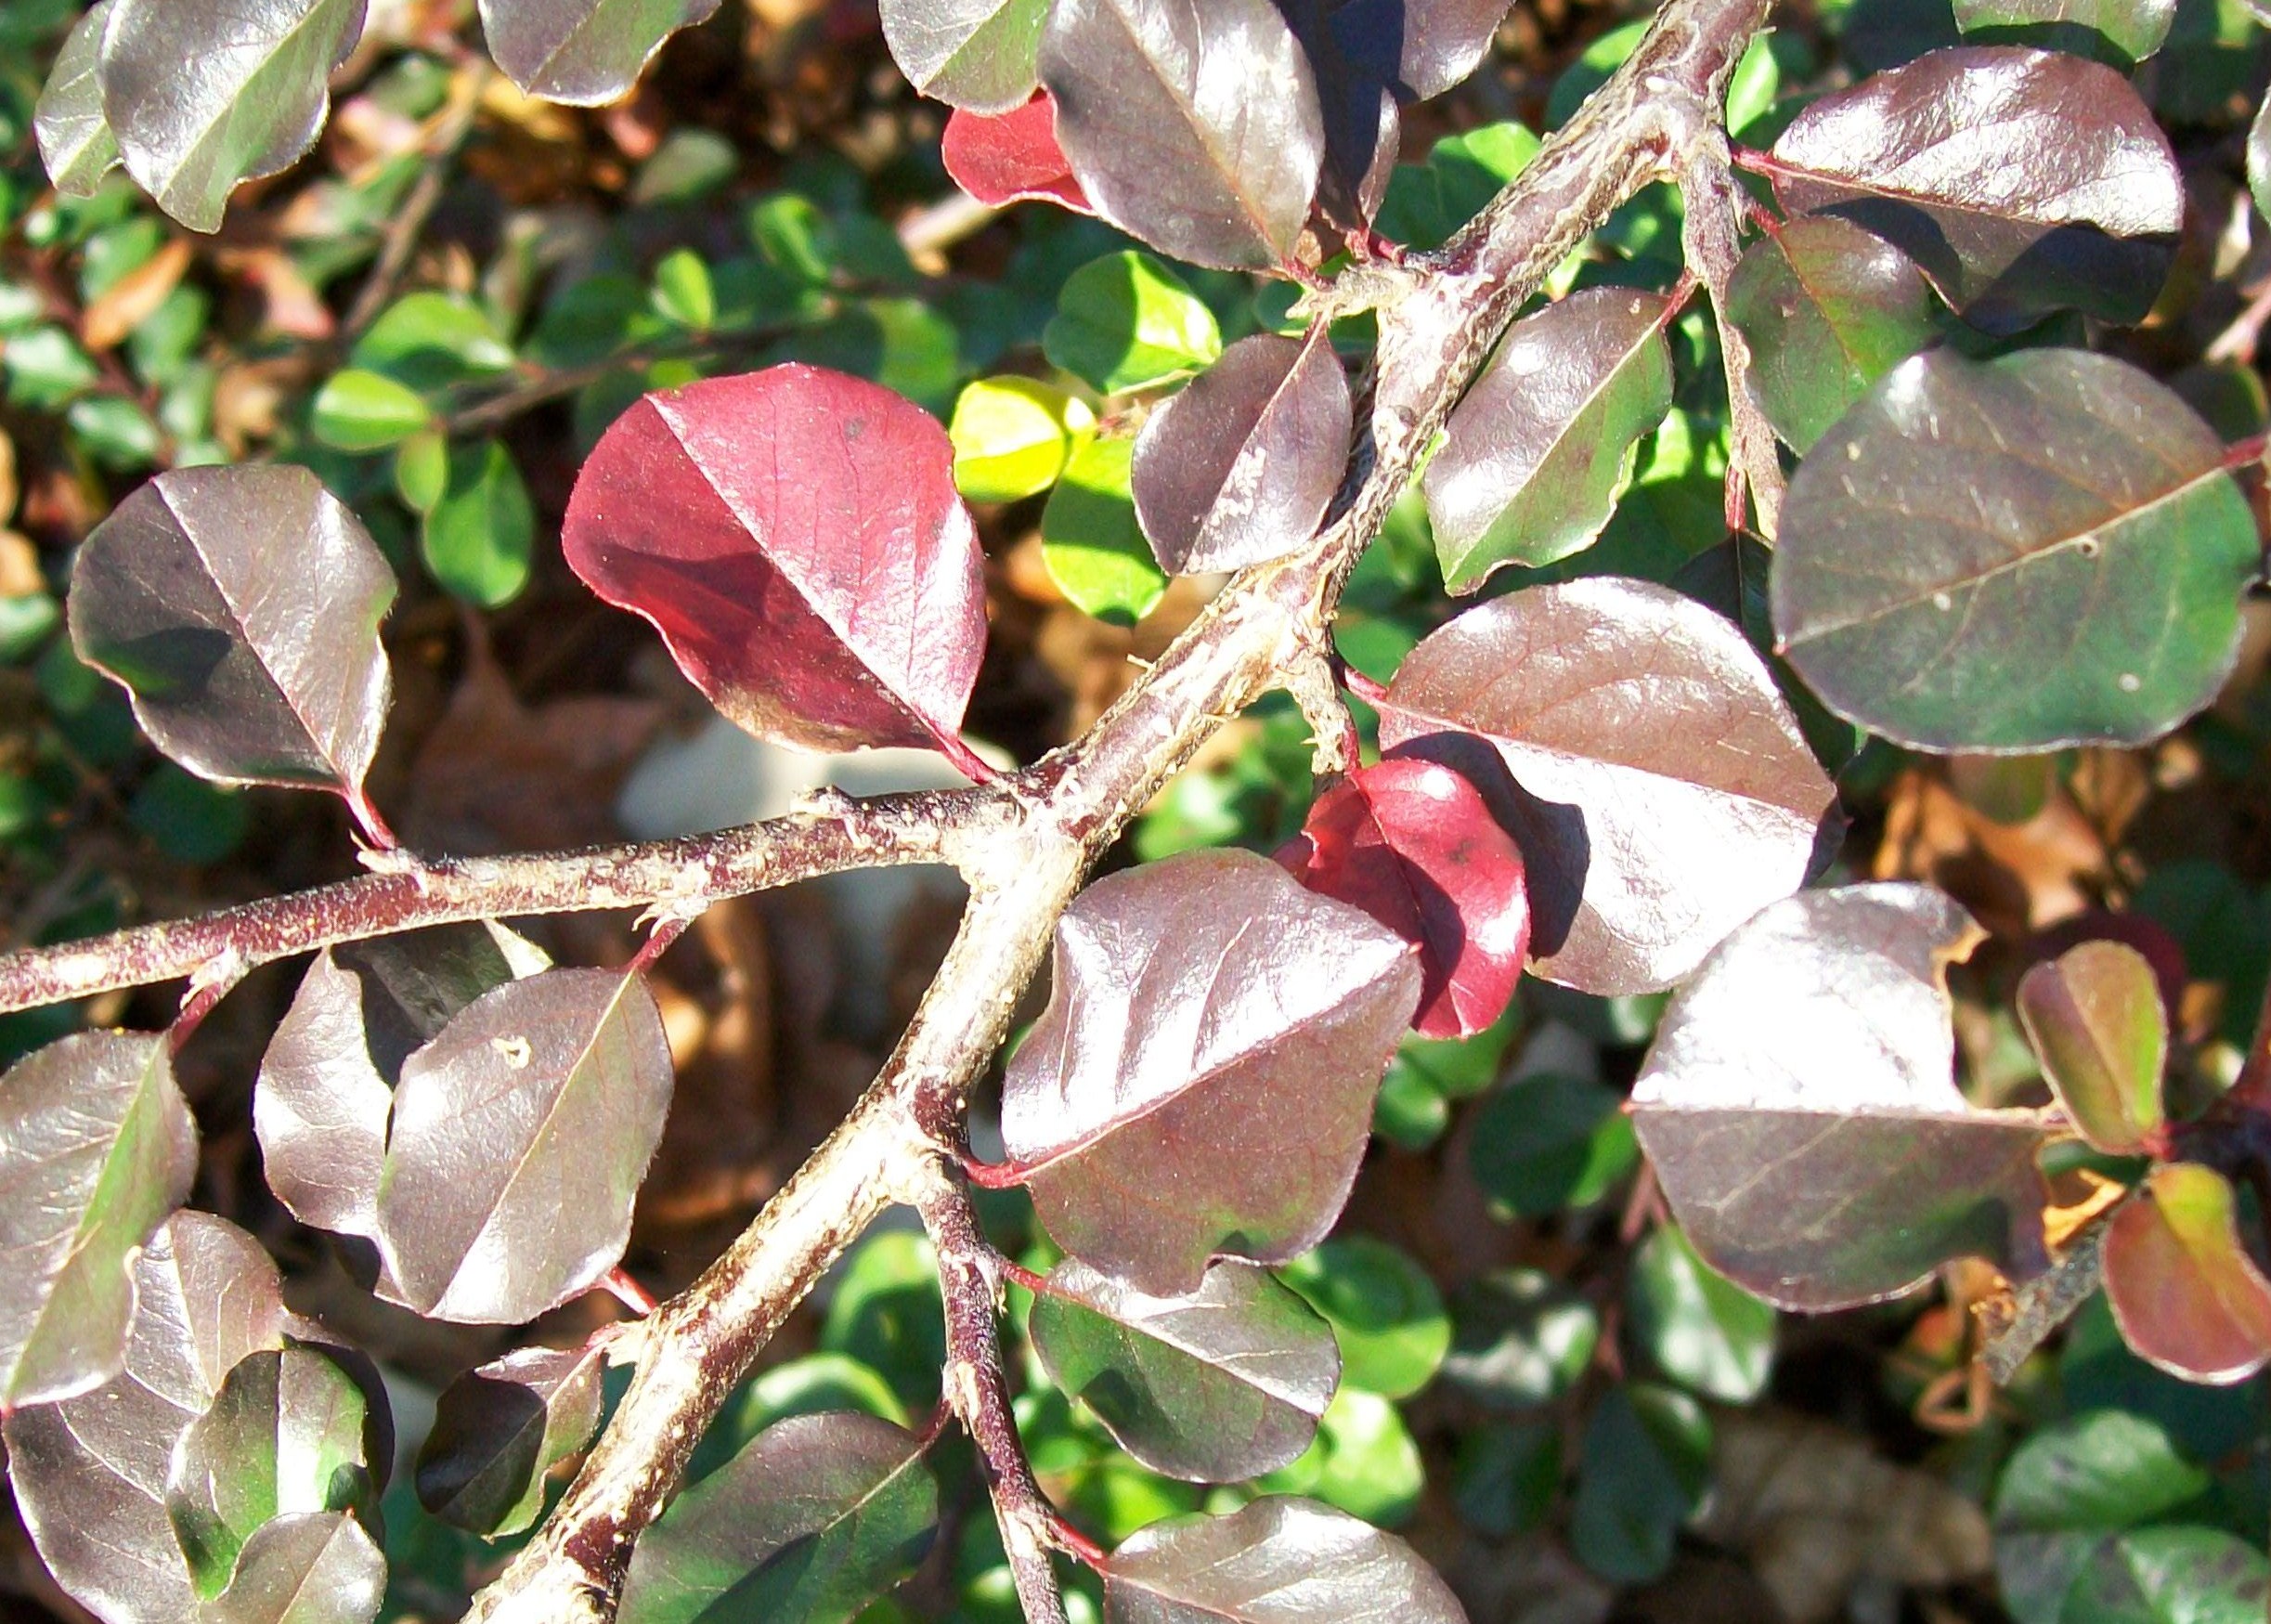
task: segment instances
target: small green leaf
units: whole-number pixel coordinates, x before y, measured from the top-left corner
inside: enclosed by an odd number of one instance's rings
[[[1075,451],[1045,508],[1041,527],[1044,561],[1050,576],[1070,601],[1084,612],[1113,624],[1132,626],[1151,611],[1164,593],[1167,581],[1140,529],[1130,487],[1133,439],[1096,439]]]
[[[121,162],[117,142],[103,112],[101,90],[97,72],[101,37],[113,0],[100,0],[72,28],[56,58],[45,84],[38,97],[34,117],[40,153],[57,190],[70,197],[91,197],[101,179]]]
[[[396,490],[406,504],[422,515],[432,511],[448,491],[450,448],[446,435],[437,429],[422,431],[402,441],[396,449],[394,471]]]
[[[484,608],[496,608],[517,598],[528,580],[534,535],[534,509],[514,461],[500,441],[493,439],[449,450],[444,491],[423,517],[421,552],[435,579],[457,596]]]
[[[1600,1319],[1592,1306],[1540,1270],[1513,1268],[1496,1271],[1461,1288],[1451,1302],[1455,1337],[1442,1367],[1444,1381],[1492,1410],[1521,1410],[1550,1404],[1571,1389],[1590,1363],[1600,1338]]]
[[[1511,1216],[1539,1217],[1600,1201],[1638,1164],[1638,1149],[1630,1121],[1623,1112],[1624,1096],[1597,1083],[1548,1072],[1523,1077],[1492,1095],[1479,1110],[1469,1149],[1471,1169],[1496,1210]]]
[[[6,401],[11,405],[36,410],[58,410],[97,383],[100,372],[83,348],[61,328],[43,323],[8,335],[0,344],[0,368],[6,379]]]
[[[411,388],[378,372],[351,369],[331,376],[317,394],[311,407],[311,428],[317,439],[336,448],[353,452],[383,450],[428,427],[434,415],[426,400]]]
[[[1679,1528],[1697,1506],[1707,1484],[1711,1444],[1711,1424],[1700,1406],[1684,1395],[1638,1382],[1615,1387],[1594,1410],[1583,1438],[1569,1537],[1575,1554],[1590,1570],[1618,1583],[1642,1583],[1659,1576],[1670,1563]]]
[[[905,1427],[912,1421],[906,1405],[878,1371],[848,1355],[821,1350],[764,1371],[736,1390],[704,1436],[687,1467],[687,1482],[698,1481],[723,1464],[766,1428],[789,1417],[830,1410],[860,1410]]]
[[[1173,272],[1152,256],[1130,249],[1089,263],[1068,278],[1042,340],[1049,362],[1079,377],[1105,395],[1147,388],[1201,370],[1221,356],[1222,339],[1213,312]]]
[[[1999,1527],[2026,1531],[2121,1529],[2159,1519],[2200,1497],[2210,1488],[2210,1475],[2183,1457],[2162,1428],[2143,1417],[2120,1410],[2096,1410],[2042,1428],[2018,1447],[2005,1467],[1996,1491],[1994,1513]]]
[[[707,331],[716,323],[718,304],[715,289],[707,264],[691,248],[679,248],[668,253],[656,265],[654,272],[652,295],[656,311],[672,323],[697,332]]]
[[[149,467],[160,461],[163,448],[163,434],[139,402],[118,396],[94,396],[73,401],[65,418],[77,441],[95,461],[109,469],[136,470]]]
[[[2098,940],[2081,942],[2055,960],[2037,964],[2022,978],[2017,995],[2017,1009],[2054,1092],[2079,1131],[2096,1148],[2115,1155],[2138,1155],[2165,1124],[2161,1089],[2169,1040],[2167,1019],[2154,970],[2140,952],[2120,942]]]
[[[1763,1391],[1772,1366],[1776,1310],[1708,1268],[1675,1227],[1658,1228],[1635,1254],[1626,1291],[1634,1337],[1668,1376],[1702,1397],[1736,1404],[1751,1402]]]
[[[516,365],[513,352],[486,310],[463,295],[422,289],[390,304],[355,344],[350,355],[351,367],[378,373],[422,395],[456,384],[485,382],[510,375]]]
[[[2029,45],[2090,57],[2125,71],[2160,50],[2169,35],[2178,9],[2178,0],[1953,0],[1953,16],[1967,43]]]
[[[1408,1254],[1373,1237],[1359,1235],[1327,1241],[1284,1267],[1280,1276],[1330,1323],[1341,1349],[1343,1383],[1388,1398],[1403,1398],[1423,1388],[1434,1376],[1451,1342],[1451,1321],[1432,1278]]]
[[[1463,1522],[1487,1539],[1500,1539],[1534,1528],[1543,1522],[1559,1487],[1562,1469],[1561,1428],[1554,1423],[1496,1423],[1465,1431],[1460,1438],[1453,1472],[1452,1493]]]
[[[964,389],[957,400],[948,432],[954,448],[954,472],[956,487],[967,500],[1008,502],[1047,489],[1063,474],[1070,460],[1096,435],[1095,413],[1079,398],[1034,380],[1012,375],[977,380]]]
[[[874,1233],[854,1250],[837,1278],[821,1333],[822,1348],[856,1358],[882,1374],[911,1410],[927,1410],[935,1399],[946,1349],[937,1261],[928,1241],[917,1233],[886,1230]]]

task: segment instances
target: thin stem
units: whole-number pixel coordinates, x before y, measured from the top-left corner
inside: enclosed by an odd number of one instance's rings
[[[644,1319],[652,1315],[657,1307],[657,1302],[646,1289],[622,1267],[618,1267],[606,1275],[600,1284],[637,1318]]]
[[[648,970],[682,934],[696,916],[681,911],[665,916],[655,922],[645,940],[627,968],[627,973],[639,974]]]

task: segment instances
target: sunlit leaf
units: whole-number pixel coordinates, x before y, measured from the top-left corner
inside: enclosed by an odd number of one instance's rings
[[[1195,1290],[1210,1257],[1221,1253],[1282,1262],[1321,1241],[1345,1199],[1369,1135],[1371,1095],[1417,1001],[1421,975],[1408,946],[1356,909],[1307,891],[1266,858],[1229,850],[1187,852],[1100,880],[1078,897],[1057,926],[1051,1002],[1012,1059],[1004,1084],[1003,1138],[1053,1237],[1083,1261],[1145,1291],[1166,1294]]]
[[[1051,579],[1077,609],[1113,624],[1130,627],[1148,614],[1164,594],[1167,584],[1141,531],[1131,487],[1135,442],[1122,437],[1092,440],[1073,451],[1043,512],[1040,529],[1043,560]]]
[[[595,969],[561,969],[506,983],[473,1001],[402,1064],[376,1206],[377,1241],[405,1303],[434,1318],[503,1324],[526,1320],[588,1287],[616,1264],[628,1239],[631,1203],[659,1137],[672,1086],[670,1052],[652,994],[639,976]]]
[[[1407,1397],[1425,1386],[1439,1368],[1451,1340],[1451,1323],[1433,1278],[1413,1257],[1373,1236],[1356,1234],[1329,1241],[1287,1265],[1279,1273],[1330,1323],[1341,1352],[1343,1384],[1392,1399]]]
[[[2105,1237],[2104,1269],[2107,1296],[2124,1338],[2136,1352],[2161,1369],[2189,1380],[2224,1384],[2244,1381],[2271,1359],[2271,1287],[2239,1236],[2235,1190],[2223,1175],[2198,1163],[2175,1163],[2156,1166],[2140,1191],[2115,1213]]]
[[[368,1624],[378,1613],[385,1588],[386,1566],[383,1554],[361,1524],[344,1512],[286,1515],[266,1525],[248,1540],[227,1589],[200,1609],[195,1624]]]
[[[1737,1284],[1784,1307],[1815,1311],[1877,1300],[1911,1290],[1951,1256],[1981,1255],[2020,1277],[2046,1263],[2042,1224],[2046,1192],[2033,1157],[2050,1130],[2036,1112],[1973,1108],[1955,1086],[1945,964],[1967,954],[1982,934],[1959,906],[1931,888],[1890,883],[1804,892],[1766,908],[1718,948],[1668,1007],[1632,1097],[1636,1129],[1675,1215],[1702,1258]]]
[[[2212,700],[2238,655],[2239,595],[2262,566],[2257,528],[2214,435],[2170,390],[2116,358],[2071,350],[2028,350],[1981,364],[1940,349],[1914,357],[1888,374],[1811,450],[1792,480],[1770,584],[1779,648],[1832,710],[1898,742],[1927,749],[2028,754],[2081,743],[2138,744],[2157,737]]]
[[[881,18],[886,41],[896,62],[917,92],[978,113],[1003,113],[1024,103],[1036,86],[1036,56],[1051,0],[882,0]]]
[[[496,608],[518,597],[529,578],[535,526],[534,506],[516,462],[500,439],[492,439],[453,448],[448,456],[444,487],[422,517],[421,554],[436,582],[461,599],[482,607]]]
[[[580,473],[564,521],[563,548],[570,565],[602,598],[642,616],[662,632],[681,668],[732,721],[758,736],[812,749],[928,744],[955,739],[982,651],[986,626],[978,537],[952,481],[953,447],[937,421],[886,388],[841,374],[793,363],[646,396],[607,431]]]
[[[1085,264],[1066,279],[1056,312],[1044,330],[1043,345],[1047,359],[1107,395],[1148,387],[1208,368],[1224,351],[1214,314],[1167,267],[1150,255],[1125,250]]]
[[[1776,1317],[1773,1307],[1726,1280],[1704,1263],[1676,1227],[1657,1228],[1634,1253],[1626,1290],[1633,1337],[1668,1376],[1704,1397],[1738,1405],[1755,1400],[1764,1388],[1772,1366]]]
[[[1070,459],[1095,436],[1095,413],[1076,396],[1029,378],[1006,375],[977,380],[966,387],[957,399],[948,432],[954,450],[954,477],[962,495],[972,501],[1011,501],[1047,489],[1064,474]]]
[[[390,676],[377,630],[396,593],[393,573],[361,524],[305,469],[277,464],[174,469],[134,492],[87,537],[76,557],[66,611],[79,657],[125,685],[143,730],[175,761],[214,782],[326,787],[357,800],[383,722]]]
[[[0,1413],[86,1393],[119,1373],[135,1310],[136,1253],[188,1195],[197,1159],[197,1131],[174,1078],[167,1041],[162,1035],[89,1031],[65,1038],[25,1058],[0,1077],[0,1254],[8,1260],[0,1276]]]
[[[1402,1624],[1465,1624],[1466,1614],[1443,1580],[1403,1541],[1343,1513],[1307,1500],[1273,1496],[1254,1501],[1227,1516],[1187,1516],[1153,1525],[1130,1537],[1112,1556],[1106,1577],[1107,1618],[1113,1624],[1347,1624],[1371,1617]]]
[[[1445,441],[1421,481],[1446,585],[1454,593],[1473,592],[1494,568],[1510,564],[1536,566],[1554,562],[1591,544],[1608,522],[1638,440],[1662,422],[1673,401],[1670,352],[1661,331],[1669,307],[1661,294],[1603,287],[1577,292],[1514,324],[1484,373],[1451,414]]]
[[[1786,129],[1774,146],[1772,177],[1780,201],[1793,214],[1836,214],[1901,248],[1966,318],[1998,331],[2023,327],[2044,311],[2070,305],[2110,320],[2135,322],[2148,310],[2166,273],[2183,212],[2183,185],[2172,150],[2144,102],[2120,73],[2077,57],[2018,47],[1964,47],[1940,50],[1811,103]]]
[[[67,197],[91,197],[99,180],[121,162],[117,142],[105,117],[97,70],[101,38],[114,0],[100,0],[76,22],[58,54],[35,107],[35,127],[41,157],[57,189]]]
[[[1464,613],[1422,641],[1398,669],[1382,704],[1382,746],[1435,756],[1475,778],[1525,860],[1536,974],[1602,995],[1652,991],[1680,981],[1739,922],[1802,884],[1835,795],[1759,656],[1727,619],[1666,588],[1611,577],[1519,591]],[[1517,787],[1494,789],[1479,748],[1437,735],[1478,734],[1500,758]]]
[[[1035,1351],[1059,1388],[1084,1402],[1134,1458],[1152,1470],[1198,1482],[1229,1482],[1255,1476],[1287,1463],[1307,1448],[1339,1380],[1341,1362],[1330,1328],[1295,1294],[1257,1266],[1226,1259],[1209,1267],[1197,1291],[1184,1297],[1153,1297],[1100,1275],[1075,1258],[1059,1264],[1034,1300],[1030,1331]]]
[[[364,26],[365,0],[115,0],[102,36],[97,70],[104,112],[129,173],[168,214],[196,230],[218,230],[229,193],[240,181],[273,174],[292,162],[312,144],[329,110],[328,74],[353,49]]]
[[[2251,193],[2261,214],[2271,216],[2271,98],[2267,98],[2251,124],[2246,148],[2246,172]]]
[[[434,409],[420,394],[396,381],[373,371],[349,368],[328,379],[310,403],[310,430],[318,440],[335,448],[356,453],[388,448],[434,424]]]
[[[1376,1394],[1343,1386],[1319,1420],[1317,1438],[1309,1450],[1287,1466],[1255,1481],[1254,1487],[1265,1493],[1301,1495],[1319,1501],[1381,1527],[1398,1527],[1411,1519],[1426,1484],[1426,1469],[1418,1444],[1396,1405]]]
[[[763,1619],[768,1624],[841,1624],[911,1572],[928,1543],[938,1514],[938,1488],[922,1461],[922,1441],[892,1423],[850,1410],[791,1418],[770,1428],[727,1464],[684,1492],[640,1540],[631,1558],[619,1615],[622,1624],[725,1624],[735,1619]]]
[[[1954,0],[1953,8],[1956,23],[1966,38],[1990,43],[2020,43],[2096,57],[2125,70],[2157,52],[2167,39],[2178,8],[2178,0]]]
[[[2161,1085],[2168,1050],[2168,1021],[2153,968],[2137,950],[2114,940],[2086,941],[2028,970],[2017,992],[2017,1009],[2054,1092],[2077,1128],[2095,1147],[2119,1156],[2140,1153],[2165,1124]]]
[[[480,12],[488,54],[522,91],[550,101],[592,106],[616,100],[628,93],[647,63],[672,32],[704,21],[717,10],[718,0],[481,0]]]
[[[558,1463],[588,1444],[601,1419],[603,1358],[599,1345],[572,1349],[529,1347],[513,1350],[461,1376],[440,1394],[432,1428],[419,1452],[415,1485],[420,1501],[433,1514],[460,1527],[492,1538],[515,1533],[533,1525],[543,1509],[546,1475]]]
[[[1045,90],[1035,89],[1030,100],[1005,112],[988,115],[959,109],[949,118],[941,138],[941,159],[951,178],[978,201],[997,207],[1020,200],[1046,200],[1080,213],[1090,213],[1088,201],[1055,135],[1056,103]]]
[[[1469,1037],[1495,1023],[1512,996],[1529,941],[1530,917],[1521,854],[1470,781],[1447,767],[1420,758],[1393,758],[1354,771],[1317,799],[1297,837],[1278,858],[1309,889],[1357,906],[1418,949],[1424,980],[1413,1030],[1427,1037]]]
[[[1100,216],[1176,258],[1225,268],[1268,267],[1290,259],[1315,192],[1324,149],[1316,84],[1293,34],[1269,0],[1056,0],[1041,40],[1038,75],[1058,104],[1057,136],[1086,195]]]

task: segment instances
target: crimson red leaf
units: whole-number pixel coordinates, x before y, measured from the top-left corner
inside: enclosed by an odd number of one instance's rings
[[[2124,1338],[2140,1356],[2165,1371],[2192,1381],[2226,1384],[2246,1380],[2271,1358],[2271,1287],[2238,1236],[2234,1190],[2225,1176],[2205,1166],[2179,1163],[2157,1166],[2141,1190],[2116,1212],[2105,1237],[2104,1273],[2109,1303]]]
[[[931,744],[966,761],[957,730],[982,656],[985,624],[979,539],[952,479],[952,444],[937,421],[889,390],[843,374],[796,363],[645,396],[607,430],[579,475],[565,517],[562,544],[569,565],[603,599],[643,616],[660,630],[681,669],[731,720],[758,736],[813,749]]]
[[[949,175],[973,199],[996,208],[1019,200],[1050,201],[1082,213],[1091,213],[1087,199],[1055,136],[1056,103],[1045,89],[1036,89],[1029,102],[1008,112],[988,116],[958,109],[949,118],[941,140],[941,156]]]
[[[1495,1022],[1512,996],[1529,941],[1529,911],[1522,855],[1469,780],[1445,765],[1415,758],[1394,758],[1354,773],[1317,800],[1301,833],[1278,858],[1309,889],[1354,904],[1420,948],[1424,981],[1414,1029],[1430,1039],[1471,1036]]]

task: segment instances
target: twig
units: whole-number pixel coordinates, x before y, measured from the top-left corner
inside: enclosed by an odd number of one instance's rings
[[[1710,127],[1698,135],[1685,154],[1678,176],[1685,206],[1683,239],[1689,266],[1704,283],[1711,301],[1728,388],[1732,441],[1728,506],[1729,527],[1739,530],[1745,520],[1741,492],[1747,487],[1759,534],[1770,542],[1775,537],[1785,484],[1776,437],[1752,390],[1753,359],[1747,339],[1729,317],[1729,286],[1742,253],[1740,229],[1748,199],[1734,177],[1724,131]]]
[[[422,148],[423,163],[419,176],[386,227],[380,253],[331,341],[334,352],[342,353],[375,321],[391,301],[424,230],[446,190],[451,163],[472,130],[493,69],[484,58],[461,67],[449,104],[443,109]]]

